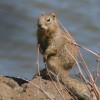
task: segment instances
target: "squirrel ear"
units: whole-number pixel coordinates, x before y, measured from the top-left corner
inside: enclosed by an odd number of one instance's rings
[[[51,14],[54,19],[55,19],[56,15],[53,11]]]

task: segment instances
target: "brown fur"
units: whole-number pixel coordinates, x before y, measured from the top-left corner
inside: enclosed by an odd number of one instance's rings
[[[90,95],[86,85],[84,85],[80,82],[73,79],[68,76],[71,69],[75,63],[75,59],[74,61],[73,56],[76,60],[77,59],[78,53],[78,48],[74,45],[70,43],[69,44],[69,40],[73,42],[75,42],[75,41],[71,35],[65,32],[60,28],[58,23],[56,19],[56,17],[54,13],[49,13],[51,14],[44,14],[39,17],[38,21],[37,38],[38,44],[40,44],[40,51],[44,58],[45,63],[46,61],[47,67],[48,69],[56,75],[60,76],[59,77],[59,80],[70,90],[76,95],[80,98],[85,98],[84,100],[88,99],[86,100],[90,100],[92,99],[89,99]],[[69,53],[70,51],[71,55]],[[82,92],[81,90],[82,87]],[[84,99],[79,99],[82,100]]]
[[[75,41],[74,40],[70,34],[66,33],[59,28],[59,25],[57,21],[54,13],[51,13],[47,15],[43,15],[39,17],[38,22],[38,29],[37,34],[38,40],[38,44],[40,44],[40,48],[42,55],[43,53],[44,58],[47,62],[48,66],[51,70],[51,71],[55,69],[55,67],[60,70],[61,69],[67,70],[72,68],[72,67],[75,62],[74,60],[67,51],[66,49],[68,49],[69,53],[70,51],[71,53],[75,58],[75,59],[77,58],[78,50],[76,46],[69,43],[68,42],[67,38],[71,40],[71,41]],[[50,20],[50,22],[47,22],[47,20]],[[55,70],[56,72],[57,73],[58,73],[57,70]],[[52,64],[54,63],[54,65],[50,65]],[[53,63],[52,61],[53,59]]]

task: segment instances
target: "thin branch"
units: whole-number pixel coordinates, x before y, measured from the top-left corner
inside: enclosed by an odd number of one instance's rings
[[[77,61],[76,59],[70,52],[67,48],[66,46],[66,49],[67,51],[76,63],[78,67],[80,74],[82,75],[85,82],[86,84],[87,82],[87,81],[83,74],[78,62]]]
[[[79,53],[82,60],[85,68],[86,68],[86,72],[88,73],[90,80],[90,81],[92,84],[93,90],[94,88],[94,92],[96,96],[96,97],[100,99],[100,94],[98,90],[94,80],[93,77],[90,72],[86,64],[86,62],[85,62],[81,53],[79,49]]]
[[[37,47],[37,58],[36,62],[38,71],[40,83],[41,89],[42,87],[42,83],[41,79],[40,72],[39,59],[39,53],[40,55],[39,47],[40,49],[40,44],[38,44]]]
[[[63,99],[64,100],[65,100],[65,99],[60,91],[57,87],[55,83],[54,83],[52,78],[50,74],[51,72],[54,76],[55,77],[57,76],[52,72],[49,70],[48,71],[47,64],[45,62],[45,66],[47,70],[49,76],[54,86]]]
[[[91,81],[94,89],[94,92],[97,98],[100,99],[100,95],[95,83],[93,78],[84,60],[81,54],[80,52],[80,54],[81,58],[85,66],[86,70],[89,75]],[[89,49],[88,49],[84,46],[78,44],[73,41],[65,36],[61,35],[66,38],[67,38],[68,42],[71,44],[73,44],[77,46],[82,48],[91,53],[99,58],[100,58],[100,55],[96,53],[95,53]],[[73,55],[67,50],[72,57],[75,61],[78,66],[79,70],[81,74],[85,80],[86,81],[85,77],[83,75],[78,63],[76,59],[74,59]],[[58,22],[62,27],[67,34],[69,34],[66,28],[57,20]]]
[[[96,54],[98,53],[95,53],[89,49],[84,46],[81,45],[76,43],[70,39],[66,37],[69,42],[73,43],[73,44],[78,46],[86,50],[87,51],[88,51],[96,56],[100,58],[100,55]],[[66,28],[62,25],[58,19],[56,19],[61,26],[64,30],[66,33],[70,35],[70,34]]]
[[[96,76],[94,80],[96,81],[94,82],[96,82],[99,75],[99,70],[100,62],[100,58],[97,58],[96,62],[97,61],[96,71],[94,72],[96,72]]]
[[[40,72],[39,61],[39,57],[40,51],[39,50],[40,44],[38,44],[37,47],[37,57],[36,62],[38,70],[38,73],[40,77]]]
[[[30,83],[36,87],[48,97],[49,97],[50,100],[54,100],[49,96],[51,95],[49,95],[40,87],[34,83],[24,78],[18,77],[18,78],[28,82],[29,83]]]

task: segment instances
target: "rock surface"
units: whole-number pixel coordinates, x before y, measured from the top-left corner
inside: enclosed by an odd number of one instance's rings
[[[47,74],[45,69],[41,71],[41,77],[40,77],[37,75],[35,75],[33,79],[29,81],[19,78],[12,77],[6,76],[0,76],[0,100],[77,100],[77,97],[76,97],[70,92],[61,84],[59,82],[51,81],[48,75]]]
[[[0,76],[0,100],[76,100],[72,98],[72,97],[67,91],[64,86],[56,82],[49,80],[49,77],[44,75],[44,71],[42,74],[41,72],[41,77],[40,77],[37,75],[31,80],[28,82],[20,78],[11,77],[7,76]]]

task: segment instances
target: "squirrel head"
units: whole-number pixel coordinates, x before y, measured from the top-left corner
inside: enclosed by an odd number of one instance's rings
[[[48,14],[42,13],[42,14],[38,19],[38,30],[49,32],[54,32],[59,26],[57,22],[55,13],[53,12]]]

